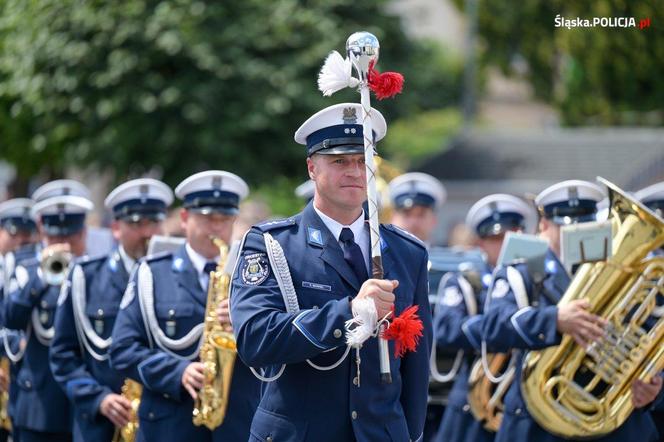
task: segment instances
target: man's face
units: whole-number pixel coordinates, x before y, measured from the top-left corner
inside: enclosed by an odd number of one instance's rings
[[[391,223],[411,233],[424,242],[429,242],[433,232],[437,224],[437,218],[432,208],[417,205],[406,209],[399,209],[394,211]]]
[[[539,236],[545,239],[549,242],[549,246],[556,256],[560,257],[560,226],[545,218],[541,218],[539,224]]]
[[[3,255],[13,250],[14,248],[14,239],[12,235],[6,230],[0,227],[0,255]]]
[[[111,227],[114,238],[121,244],[127,254],[134,259],[139,259],[146,255],[149,241],[153,235],[162,233],[162,222],[148,219],[141,219],[135,222],[120,220],[113,221]]]
[[[486,254],[488,263],[491,267],[495,267],[497,263],[503,243],[505,236],[506,232],[501,232],[500,234],[479,238],[477,244],[482,250]],[[521,229],[509,229],[509,231],[517,232],[521,232]]]
[[[208,259],[212,259],[219,254],[219,250],[213,243],[211,237],[216,237],[222,240],[230,246],[231,235],[236,216],[217,213],[212,213],[206,215],[182,209],[180,213],[181,220],[181,224],[188,242],[195,251]]]
[[[325,207],[332,206],[339,209],[350,210],[357,210],[366,199],[366,178],[364,154],[349,154],[338,155],[316,154],[306,160],[310,178],[315,181],[316,189],[316,203],[322,203]]]
[[[71,252],[73,254],[77,257],[83,256],[86,251],[86,229],[83,229],[78,232],[70,235],[44,235],[45,241],[47,246],[58,244],[68,244]]]

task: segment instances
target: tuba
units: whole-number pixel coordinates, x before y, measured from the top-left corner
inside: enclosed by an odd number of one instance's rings
[[[231,274],[225,270],[229,260],[228,246],[221,240],[217,238],[211,238],[220,251],[220,260],[215,271],[211,272],[210,277],[204,322],[203,341],[200,350],[200,360],[204,365],[204,379],[203,386],[198,393],[193,410],[193,423],[198,426],[204,425],[211,430],[222,424],[225,418],[229,397],[233,370],[237,352],[235,338],[232,333],[224,331],[217,318],[216,310],[221,301],[228,299]]]
[[[121,389],[121,395],[131,402],[131,419],[123,428],[116,428],[112,441],[113,442],[135,442],[139,424],[137,414],[142,393],[142,385],[130,379],[126,379]]]
[[[570,336],[564,336],[559,346],[528,353],[524,361],[521,383],[521,390],[530,414],[547,431],[567,438],[596,437],[609,433],[621,425],[633,411],[631,384],[636,379],[648,381],[664,367],[664,317],[656,318],[652,315],[664,293],[664,257],[648,258],[649,253],[664,245],[664,221],[611,183],[599,178],[609,188],[610,210],[609,220],[613,222],[612,256],[604,261],[582,264],[558,305],[562,305],[576,299],[585,298],[591,303],[589,311],[607,320],[606,337],[582,349]]]

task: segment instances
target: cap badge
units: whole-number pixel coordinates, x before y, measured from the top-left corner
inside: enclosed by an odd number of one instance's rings
[[[342,118],[345,124],[356,124],[357,122],[357,115],[356,108],[353,107],[343,108],[343,114]]]

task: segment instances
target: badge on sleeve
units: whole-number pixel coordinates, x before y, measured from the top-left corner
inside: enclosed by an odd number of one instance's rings
[[[496,280],[493,288],[491,291],[491,298],[501,298],[505,296],[509,292],[510,288],[509,284],[506,280],[502,279]]]
[[[244,260],[241,269],[241,275],[244,283],[250,285],[258,285],[265,281],[269,275],[269,264],[265,253],[256,253],[244,257]]]
[[[463,301],[463,297],[459,290],[457,286],[451,286],[444,289],[443,299],[442,300],[442,304],[448,306],[453,307],[459,305]]]

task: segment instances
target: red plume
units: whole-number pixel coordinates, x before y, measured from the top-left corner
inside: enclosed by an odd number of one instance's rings
[[[395,340],[395,357],[402,357],[407,351],[415,351],[420,337],[422,336],[423,324],[417,314],[419,306],[413,305],[402,312],[399,316],[394,319],[384,335],[385,339],[391,340]]]
[[[395,72],[389,72],[379,73],[374,67],[374,63],[372,62],[369,69],[369,74],[368,78],[369,82],[369,87],[374,93],[377,99],[380,100],[393,97],[397,94],[402,92],[404,80],[404,78],[402,74]]]

